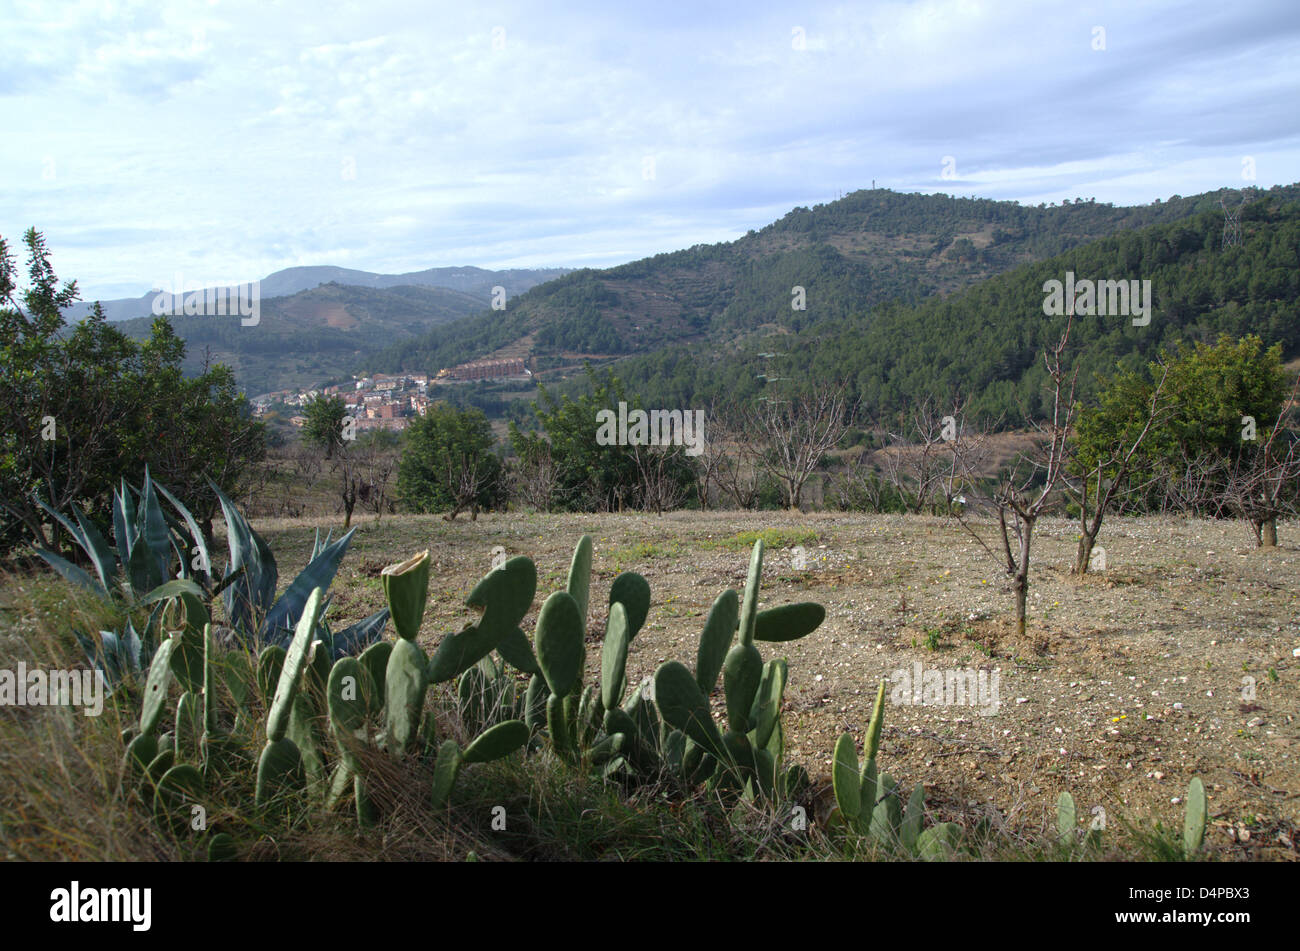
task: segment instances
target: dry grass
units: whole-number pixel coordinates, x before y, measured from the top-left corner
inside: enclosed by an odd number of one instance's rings
[[[260,818],[251,811],[253,760],[264,741],[257,708],[242,743],[246,763],[208,791],[209,829],[231,832],[246,859],[448,861],[467,857],[508,860],[818,860],[887,858],[876,846],[825,832],[828,789],[819,785],[797,804],[727,804],[701,790],[682,790],[668,779],[634,788],[608,785],[543,753],[465,768],[447,810],[430,809],[428,763],[370,756],[371,794],[385,816],[377,828],[359,832],[349,804],[327,815],[299,800],[293,821]],[[947,573],[979,555],[943,520],[780,514],[763,519],[769,547],[763,604],[814,597],[834,611],[823,638],[790,647],[792,685],[787,694],[787,754],[817,775],[839,731],[862,732],[858,683],[866,673],[940,655],[922,645],[932,627],[958,666],[992,653],[1029,656],[1028,645],[1007,644],[1000,634],[999,596],[972,571]],[[693,659],[702,613],[720,588],[743,585],[753,521],[726,513],[675,513],[667,517],[510,515],[449,524],[434,516],[358,520],[358,531],[335,585],[338,624],[371,612],[382,598],[373,570],[423,548],[432,547],[435,564],[422,643],[426,651],[464,619],[463,595],[490,564],[495,546],[536,558],[540,599],[562,583],[572,544],[584,531],[597,537],[596,585],[612,580],[614,554],[626,549],[648,557],[622,566],[648,574],[655,594],[651,617],[628,665],[633,684],[665,658]],[[1232,628],[1251,640],[1214,645],[1213,664],[1238,679],[1245,652],[1284,647],[1278,609],[1296,602],[1282,580],[1293,546],[1268,557],[1230,548],[1231,527],[1116,521],[1107,542],[1123,568],[1076,585],[1056,570],[1070,549],[1069,524],[1048,524],[1042,540],[1042,625],[1056,673],[1009,667],[1005,676],[1024,678],[1023,695],[1052,699],[1038,679],[1086,682],[1125,674],[1132,660],[1095,632],[1127,622],[1107,616],[1113,605],[1148,617],[1172,603],[1195,607],[1176,631],[1180,644],[1142,640],[1151,625],[1133,620],[1123,642],[1155,663],[1172,653],[1203,669],[1211,609],[1240,618],[1218,590],[1250,591],[1251,629]],[[905,783],[926,782],[928,822],[955,821],[967,831],[972,859],[1169,858],[1173,835],[1145,818],[1129,825],[1122,811],[1146,812],[1139,798],[1084,798],[1075,760],[1055,760],[1031,744],[1051,710],[1007,705],[1002,721],[1015,737],[986,740],[994,754],[964,747],[924,708],[890,708],[882,749],[887,767]],[[122,789],[122,731],[138,714],[138,702],[128,694],[97,718],[60,708],[0,708],[0,845],[12,860],[181,860],[202,856],[202,841],[160,832],[148,805]],[[84,662],[70,629],[117,629],[124,618],[47,573],[0,576],[0,666],[78,667]],[[1055,844],[1051,809],[1058,781],[1080,794],[1081,813],[1094,801],[1107,802],[1110,824],[1101,848],[1062,854]],[[1273,796],[1239,787],[1226,771],[1233,751],[1253,752],[1239,734],[1231,751],[1216,738],[1164,728],[1163,746],[1195,744],[1198,772],[1217,769],[1223,797],[1251,793],[1239,802],[1287,833],[1287,799],[1279,815],[1256,804]],[[307,558],[314,528],[337,525],[325,518],[257,522],[277,553],[284,586]],[[1090,755],[1134,762],[1125,795],[1151,788],[1167,802],[1170,794],[1143,777],[1142,746],[1105,720]],[[469,739],[446,686],[433,690],[440,738]],[[826,566],[793,573],[778,547],[815,541]],[[1189,690],[1186,706],[1207,724],[1218,709]],[[806,809],[808,829],[797,834],[791,823],[793,805]],[[1175,763],[1161,764],[1177,793],[1185,782]],[[1285,787],[1285,774],[1273,767],[1259,781]],[[1067,614],[1053,604],[1057,600],[1078,604]]]

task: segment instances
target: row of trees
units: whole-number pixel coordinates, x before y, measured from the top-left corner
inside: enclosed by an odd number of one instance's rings
[[[1002,420],[974,419],[962,399],[927,399],[889,424],[877,421],[867,433],[854,428],[860,412],[842,384],[785,390],[773,385],[758,399],[715,401],[706,414],[707,435],[697,456],[678,446],[601,445],[596,438],[598,411],[636,404],[616,377],[588,372],[589,391],[575,399],[542,390],[536,408],[537,430],[525,431],[513,419],[508,426],[515,460],[502,464],[488,422],[480,413],[437,407],[411,427],[398,492],[412,509],[450,511],[497,506],[510,499],[534,508],[565,511],[668,510],[686,505],[756,508],[775,499],[784,507],[804,507],[814,477],[834,487],[829,499],[844,509],[972,514],[984,504],[1007,518],[1010,532],[1054,511],[1078,516],[1081,538],[1076,571],[1085,572],[1107,512],[1177,512],[1247,520],[1261,546],[1276,544],[1276,519],[1295,511],[1300,461],[1294,418],[1295,390],[1288,395],[1280,348],[1250,336],[1163,354],[1140,370],[1122,371],[1102,381],[1100,401],[1082,407],[1075,398],[1076,373],[1066,370],[1072,321],[1044,357],[1050,396],[1047,418],[1025,413],[1026,434],[1007,435]],[[1018,536],[1001,546],[1003,559],[1011,550],[1014,572],[1029,538]],[[858,433],[868,445],[840,453],[849,432]]]

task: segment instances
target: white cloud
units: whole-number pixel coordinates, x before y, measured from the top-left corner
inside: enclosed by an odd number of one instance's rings
[[[1256,156],[1259,186],[1297,180],[1300,154],[1294,123],[1300,14],[1288,0],[1195,10],[1171,1],[1151,4],[949,0],[873,3],[612,5],[579,2],[543,11],[525,3],[461,4],[433,13],[388,0],[331,6],[328,16],[312,5],[190,1],[161,6],[143,3],[16,3],[0,42],[0,99],[9,133],[0,143],[0,234],[15,238],[30,224],[46,232],[59,271],[91,292],[193,269],[255,277],[284,266],[331,263],[388,272],[459,263],[485,266],[600,265],[740,235],[798,206],[868,185],[974,194],[1036,203],[1080,195],[1123,204],[1240,183],[1241,156]],[[944,156],[955,157],[957,180],[939,177]],[[1106,30],[1106,50],[1091,48],[1097,25]]]

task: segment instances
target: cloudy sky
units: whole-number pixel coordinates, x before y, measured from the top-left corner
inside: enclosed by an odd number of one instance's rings
[[[1300,181],[1300,3],[1289,0],[1183,2],[983,0],[770,4],[758,2],[423,3],[65,2],[0,0],[0,234],[15,246],[29,225],[45,232],[60,278],[76,278],[86,299],[137,295],[156,284],[244,282],[293,265],[329,264],[388,272],[467,264],[485,267],[604,266],[683,247],[735,238],[788,212],[870,186],[1040,203],[1082,196],[1129,205],[1226,186]]]

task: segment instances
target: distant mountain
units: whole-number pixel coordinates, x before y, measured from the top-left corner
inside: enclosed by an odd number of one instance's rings
[[[330,283],[377,289],[411,286],[444,288],[473,297],[481,308],[491,306],[493,287],[502,286],[508,298],[521,294],[535,285],[568,274],[571,269],[513,269],[496,271],[473,267],[455,267],[435,268],[401,274],[387,274],[329,266],[284,268],[261,279],[259,291],[262,299],[286,296]],[[120,321],[152,315],[152,307],[157,294],[152,291],[140,297],[100,301],[108,321]],[[82,301],[65,311],[68,322],[79,321],[91,312],[95,301]]]
[[[521,294],[536,285],[567,274],[573,269],[515,269],[495,271],[474,267],[448,267],[396,274],[385,274],[335,267],[320,266],[287,268],[264,278],[261,284],[261,293],[267,297],[288,295],[326,283],[334,283],[373,288],[391,288],[401,286],[424,286],[448,288],[478,298],[484,306],[490,306],[493,287],[502,286],[509,298]]]
[[[968,400],[965,413],[1014,427],[1051,413],[1049,382],[1042,356],[1044,348],[1058,340],[1067,317],[1045,312],[1048,282],[1126,282],[1133,296],[1128,305],[1112,291],[1084,304],[1072,326],[1066,365],[1077,372],[1075,397],[1086,402],[1097,396],[1100,377],[1154,360],[1162,349],[1213,342],[1219,334],[1260,336],[1266,345],[1280,344],[1284,361],[1300,356],[1300,184],[1248,192],[1240,211],[1241,246],[1224,248],[1224,216],[1214,195],[1185,200],[1197,213],[1116,233],[1019,266],[951,294],[930,296],[917,304],[897,300],[812,322],[797,330],[753,336],[736,347],[669,346],[622,361],[616,371],[628,389],[650,407],[704,408],[715,399],[751,399],[765,393],[777,398],[801,385],[843,380],[862,407],[862,423],[895,421],[929,396],[949,405],[956,394]],[[584,384],[577,378],[554,387],[559,396]]]
[[[1057,207],[1029,207],[1010,202],[903,193],[874,189],[855,192],[829,204],[794,209],[777,222],[734,241],[662,254],[613,268],[580,270],[528,290],[486,321],[480,313],[438,326],[418,338],[400,341],[364,360],[360,368],[384,373],[404,369],[429,372],[470,360],[492,357],[522,357],[545,376],[565,375],[590,358],[596,362],[687,348],[699,356],[727,354],[748,339],[773,333],[814,333],[818,324],[864,314],[887,301],[914,305],[933,295],[945,296],[1016,267],[1047,258],[1110,235],[1218,210],[1218,197],[1236,205],[1242,193],[1230,190],[1136,207],[1116,207],[1080,198]]]
[[[260,299],[257,325],[245,326],[239,316],[169,316],[172,326],[186,344],[185,372],[198,374],[206,361],[225,364],[233,368],[239,385],[249,397],[290,387],[307,387],[331,378],[346,378],[367,354],[396,340],[414,337],[441,323],[483,311],[483,300],[476,295],[440,287],[414,286],[371,288],[329,282],[294,294]],[[149,337],[153,316],[122,321],[117,328],[135,339]]]

